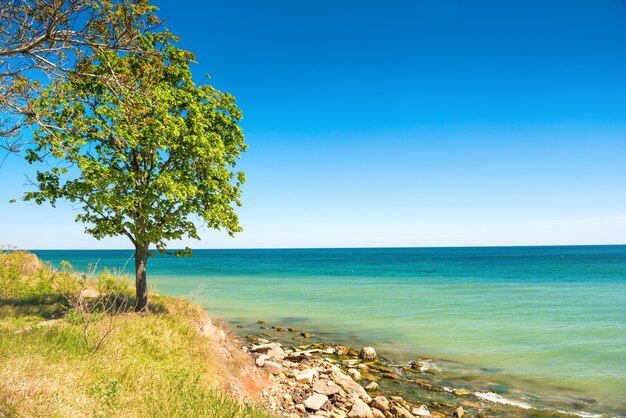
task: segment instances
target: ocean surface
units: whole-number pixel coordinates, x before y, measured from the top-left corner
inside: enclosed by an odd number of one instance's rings
[[[374,345],[378,351],[401,362],[424,356],[433,357],[458,385],[471,385],[483,392],[494,392],[505,398],[533,408],[553,408],[584,413],[604,413],[614,416],[626,416],[626,246],[553,246],[545,247],[322,249],[196,250],[193,257],[155,256],[148,263],[149,286],[154,285],[161,294],[190,296],[213,315],[234,323],[259,321],[296,327],[338,342]],[[90,264],[129,271],[134,267],[131,250],[91,251],[35,251],[42,259],[56,264],[65,259],[82,271]]]

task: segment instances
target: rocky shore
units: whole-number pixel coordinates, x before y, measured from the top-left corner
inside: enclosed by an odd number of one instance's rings
[[[374,347],[353,347],[314,340],[309,333],[290,328],[270,327],[260,321],[256,325],[263,333],[247,334],[244,338],[245,344],[242,348],[252,359],[258,370],[268,376],[269,382],[260,392],[261,404],[278,416],[290,418],[402,418],[521,417],[562,418],[573,414],[556,409],[535,409],[523,403],[512,401],[495,393],[478,391],[469,386],[461,387],[445,383],[455,380],[442,378],[443,372],[432,359],[420,358],[404,363],[395,363],[377,353]],[[574,412],[573,415],[592,416]]]
[[[263,390],[261,395],[263,404],[278,415],[290,418],[309,417],[346,418],[374,418],[395,417],[402,418],[425,417],[465,417],[467,407],[474,410],[482,408],[480,404],[466,400],[455,403],[432,403],[426,406],[415,400],[406,400],[400,396],[386,394],[381,389],[377,381],[381,379],[400,379],[384,359],[379,358],[373,347],[364,347],[359,350],[347,346],[316,343],[285,347],[279,343],[260,338],[247,337],[252,342],[242,348],[254,358],[257,366],[267,372],[274,384]],[[428,368],[427,362],[412,364],[416,370]],[[457,390],[455,395],[459,397],[471,395],[470,391]],[[481,414],[471,413],[474,417]]]

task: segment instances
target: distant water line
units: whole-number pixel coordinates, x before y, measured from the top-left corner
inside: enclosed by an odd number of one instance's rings
[[[356,249],[208,250],[197,250],[192,258],[157,256],[149,261],[149,279],[163,294],[190,295],[213,314],[229,320],[254,321],[258,319],[316,330],[338,338],[368,341],[397,358],[425,355],[447,360],[456,373],[491,375],[527,390],[542,393],[548,398],[570,399],[573,405],[583,398],[590,410],[620,414],[626,407],[626,246],[573,246],[566,247],[404,248]],[[56,264],[65,259],[81,270],[98,261],[99,267],[121,268],[132,254],[129,250],[99,251],[60,250],[56,251],[34,251],[43,259]]]

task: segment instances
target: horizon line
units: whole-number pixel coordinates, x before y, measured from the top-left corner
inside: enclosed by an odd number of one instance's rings
[[[454,248],[522,248],[557,247],[593,247],[626,246],[626,243],[618,244],[551,244],[529,245],[455,245],[447,246],[443,245],[439,246],[364,246],[350,247],[352,246],[343,247],[339,246],[335,247],[253,247],[231,248],[191,248],[192,251],[201,250],[214,250],[218,251],[239,250],[304,250],[359,249],[417,249]],[[75,251],[134,251],[134,248],[17,248],[14,250],[23,251],[66,251],[70,250]],[[184,249],[172,247],[169,251]]]

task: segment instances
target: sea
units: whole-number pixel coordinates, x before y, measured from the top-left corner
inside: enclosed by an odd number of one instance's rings
[[[626,245],[611,246],[476,247],[450,248],[378,248],[195,250],[191,258],[178,258],[172,255],[154,255],[148,261],[148,284],[161,294],[187,296],[202,306],[212,315],[232,324],[254,324],[258,321],[306,330],[326,340],[355,345],[365,344],[374,346],[378,352],[399,362],[425,357],[432,358],[454,385],[469,388],[491,402],[511,402],[526,410],[560,410],[582,416],[626,416]],[[40,258],[55,265],[67,260],[78,270],[87,271],[90,265],[132,274],[132,250],[33,250]]]

